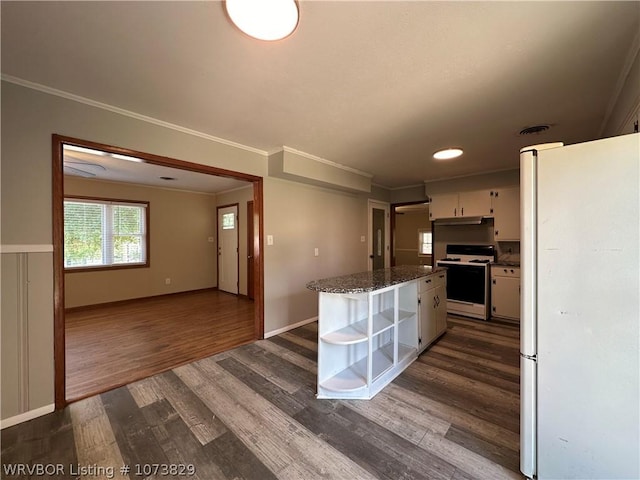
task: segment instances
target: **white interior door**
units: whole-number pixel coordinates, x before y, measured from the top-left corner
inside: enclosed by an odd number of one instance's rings
[[[218,227],[218,289],[229,293],[238,294],[238,270],[239,258],[238,243],[239,239],[238,230],[238,205],[218,207],[218,217],[217,221]]]

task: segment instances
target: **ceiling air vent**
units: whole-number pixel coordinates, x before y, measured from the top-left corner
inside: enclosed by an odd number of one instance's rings
[[[526,127],[519,132],[519,135],[534,135],[539,134],[548,130],[551,127],[548,125],[536,125],[534,126]]]

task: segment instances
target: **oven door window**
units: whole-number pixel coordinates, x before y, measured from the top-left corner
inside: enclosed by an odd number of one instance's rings
[[[447,299],[478,304],[484,304],[485,300],[486,266],[453,265],[447,265]]]

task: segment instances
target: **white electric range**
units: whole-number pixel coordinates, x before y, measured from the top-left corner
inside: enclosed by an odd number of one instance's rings
[[[495,261],[495,247],[491,245],[469,245],[451,244],[446,247],[446,258],[437,261],[435,265],[447,268],[447,312],[485,320],[490,317],[490,264]]]

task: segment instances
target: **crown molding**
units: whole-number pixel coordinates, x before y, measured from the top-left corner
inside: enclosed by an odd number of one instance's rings
[[[329,160],[304,152],[285,146],[284,145],[280,151],[291,153],[322,163],[338,168],[342,170],[357,174],[364,177],[369,178],[373,178],[374,175],[357,169],[333,162]]]
[[[266,151],[217,137],[198,131],[124,109],[54,88],[2,73],[0,77],[3,81],[41,92],[56,96],[125,116],[138,120],[201,138],[261,155],[266,157],[268,154]]]
[[[488,175],[505,172],[519,170],[519,166],[518,168],[509,168],[486,171],[474,173],[460,175],[447,177],[443,177],[434,179],[426,180],[424,181],[424,185],[428,185],[431,183],[458,179],[465,178]]]
[[[640,31],[638,31],[632,42],[624,63],[623,67],[620,72],[618,79],[608,105],[599,130],[598,137],[602,137],[609,122],[614,109],[625,85],[627,78],[636,59],[640,53]],[[626,121],[628,121],[634,112],[632,110],[628,115]],[[637,107],[637,98],[635,107]],[[623,124],[618,129],[622,128]]]

